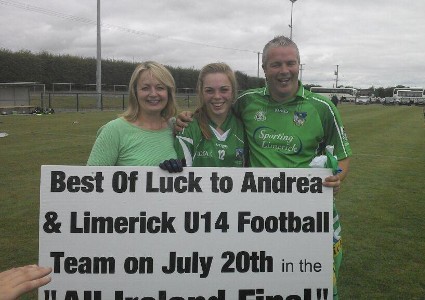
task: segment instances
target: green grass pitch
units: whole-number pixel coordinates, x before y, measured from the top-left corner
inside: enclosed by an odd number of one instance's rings
[[[350,172],[337,197],[337,205],[341,217],[344,254],[339,283],[340,299],[424,299],[425,294],[425,122],[422,107],[369,105],[361,106],[344,103],[338,106],[353,150]],[[103,124],[116,117],[119,111],[111,112],[72,112],[38,116],[9,115],[0,117],[0,132],[7,132],[8,136],[0,139],[0,271],[16,266],[38,262],[38,226],[40,165],[85,165],[98,128]],[[21,299],[37,299],[35,292]]]

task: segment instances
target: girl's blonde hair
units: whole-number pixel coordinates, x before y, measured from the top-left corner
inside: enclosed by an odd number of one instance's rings
[[[211,63],[203,67],[200,72],[197,83],[198,107],[196,110],[194,115],[197,119],[202,133],[205,139],[211,139],[211,132],[208,125],[209,119],[207,112],[206,106],[203,95],[204,81],[206,75],[211,74],[218,73],[225,74],[228,78],[231,84],[232,92],[232,101],[236,100],[237,92],[237,84],[236,77],[233,71],[227,64],[218,62],[220,63]]]

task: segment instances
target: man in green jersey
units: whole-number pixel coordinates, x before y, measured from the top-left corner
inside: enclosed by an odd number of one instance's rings
[[[314,157],[324,154],[326,145],[334,146],[334,155],[338,158],[338,164],[342,172],[336,175],[341,182],[348,172],[351,149],[345,133],[339,112],[330,100],[322,96],[306,90],[298,79],[300,60],[299,50],[293,41],[283,36],[278,36],[266,44],[263,51],[262,64],[267,83],[265,87],[246,91],[239,96],[234,106],[236,114],[240,117],[244,124],[247,136],[250,154],[249,167],[307,168]],[[336,281],[342,258],[342,254],[339,217],[334,204],[334,299],[338,299]]]
[[[265,87],[246,91],[239,96],[234,106],[235,113],[240,117],[244,124],[248,139],[250,152],[250,167],[283,167],[287,168],[308,167],[314,157],[323,153],[326,145],[334,145],[334,154],[339,161],[342,172],[338,175],[341,180],[347,174],[351,150],[338,111],[329,99],[306,90],[298,79],[300,61],[298,49],[295,43],[286,37],[281,36],[275,38],[266,45],[263,52],[263,69],[268,83]]]
[[[278,36],[266,44],[263,51],[262,64],[267,83],[265,87],[246,91],[239,96],[233,108],[244,124],[249,150],[249,167],[302,168],[308,168],[311,161],[317,156],[324,154],[326,146],[332,146],[341,172],[325,179],[324,186],[334,187],[334,191],[338,189],[341,181],[345,178],[348,172],[351,149],[345,133],[339,112],[330,100],[322,96],[306,90],[298,79],[300,63],[300,57],[297,45],[291,40],[283,36]],[[342,258],[341,235],[341,229],[338,214],[334,204],[334,241],[333,249],[334,259],[334,299],[338,299],[337,287],[336,282]],[[178,116],[176,130],[189,126],[185,122],[191,121],[190,114],[184,113]]]

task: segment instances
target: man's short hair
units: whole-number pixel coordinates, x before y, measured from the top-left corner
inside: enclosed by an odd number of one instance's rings
[[[277,36],[274,38],[266,44],[263,50],[262,57],[262,64],[263,68],[266,65],[267,61],[267,55],[270,48],[281,47],[294,47],[296,50],[297,55],[298,63],[300,63],[300,56],[298,48],[295,42],[294,42],[290,39],[284,36]]]

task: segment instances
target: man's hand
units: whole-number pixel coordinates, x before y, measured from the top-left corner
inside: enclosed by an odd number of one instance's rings
[[[184,111],[177,115],[176,122],[174,128],[175,132],[179,132],[183,131],[184,128],[188,126],[188,125],[192,120],[193,112],[189,111]]]
[[[335,195],[339,191],[341,183],[340,177],[337,175],[331,175],[333,176],[326,177],[324,183],[323,181],[323,186],[328,187],[334,188],[333,189],[333,194]]]
[[[350,160],[349,158],[345,158],[345,159],[338,161],[338,167],[337,174],[327,177],[323,183],[324,186],[333,188],[333,194],[336,195],[340,189],[341,184],[343,180],[344,180],[348,173]]]

